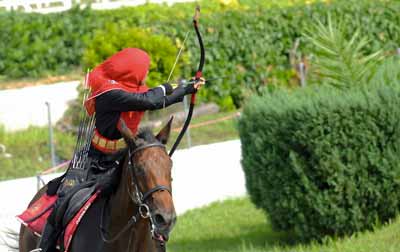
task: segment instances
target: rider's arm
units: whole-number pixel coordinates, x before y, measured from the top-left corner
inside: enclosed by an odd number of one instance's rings
[[[96,99],[96,104],[99,105],[109,111],[119,111],[123,112],[128,111],[137,111],[154,110],[169,106],[175,103],[182,101],[185,95],[194,93],[196,90],[193,85],[181,86],[173,90],[169,84],[164,84],[160,86],[152,89],[151,89],[146,92],[142,93],[132,93],[121,90],[112,90],[108,92],[103,94]]]

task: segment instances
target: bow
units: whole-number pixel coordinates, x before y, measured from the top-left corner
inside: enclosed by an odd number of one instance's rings
[[[195,11],[195,15],[193,17],[193,24],[198,40],[200,48],[200,60],[197,71],[196,72],[195,79],[196,81],[200,79],[201,78],[203,74],[202,73],[205,61],[205,50],[202,38],[199,29],[200,6],[197,6]],[[190,123],[192,116],[195,104],[196,98],[196,92],[191,95],[191,100],[187,118],[182,129],[170,151],[169,156],[172,156],[174,152],[179,144],[187,129]]]
[[[204,46],[200,32],[198,28],[199,22],[200,11],[200,7],[198,5],[196,8],[195,14],[193,18],[193,23],[199,43],[201,56],[200,54],[200,60],[197,72],[196,73],[196,80],[200,79],[202,76],[203,67],[205,62],[205,51]]]

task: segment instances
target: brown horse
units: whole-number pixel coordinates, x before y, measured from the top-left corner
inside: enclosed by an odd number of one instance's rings
[[[155,137],[150,130],[141,130],[135,138],[124,135],[129,150],[124,162],[117,189],[108,199],[102,198],[96,201],[89,209],[80,223],[71,244],[69,251],[74,252],[101,252],[114,252],[125,251],[130,252],[165,251],[165,244],[176,221],[176,216],[171,193],[171,174],[172,162],[164,147],[169,137],[172,119]],[[37,247],[39,238],[21,224],[19,243],[20,252],[29,252]],[[35,196],[31,203],[37,199],[46,192],[46,188],[42,188]]]

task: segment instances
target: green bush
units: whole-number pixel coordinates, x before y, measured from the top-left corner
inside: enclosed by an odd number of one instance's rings
[[[380,50],[391,51],[400,45],[400,30],[398,25],[400,21],[400,1],[342,0],[305,4],[309,1],[266,1],[244,0],[245,1],[201,1],[202,11],[200,25],[206,48],[206,63],[203,74],[209,78],[227,75],[227,78],[210,83],[201,91],[200,96],[209,101],[216,101],[225,108],[240,107],[244,99],[253,92],[259,93],[267,85],[298,85],[296,74],[289,62],[289,52],[298,37],[301,41],[299,49],[306,56],[314,46],[306,41],[302,34],[318,19],[325,23],[327,12],[335,19],[342,21],[346,37],[358,29],[361,37],[365,37],[370,41],[363,51],[367,54]],[[74,9],[65,13],[46,15],[0,12],[0,75],[4,78],[13,78],[65,73],[82,65],[82,55],[86,46],[95,41],[94,36],[114,23],[122,26],[149,30],[152,34],[165,36],[174,41],[177,47],[181,42],[187,31],[192,30],[191,19],[195,3],[184,3],[171,6],[150,4],[137,7],[103,11],[84,10]],[[199,51],[194,32],[192,31],[185,48],[184,53],[190,62],[181,64],[179,68],[183,77],[187,78],[193,75],[198,63]],[[163,75],[159,78],[165,80],[168,76]],[[220,4],[226,2],[232,4]]]
[[[167,77],[174,63],[177,52],[176,48],[170,39],[162,35],[153,35],[148,31],[143,30],[136,28],[128,28],[121,24],[112,23],[108,25],[103,29],[96,31],[93,38],[88,44],[83,56],[83,60],[84,68],[88,68],[92,69],[97,65],[103,62],[107,58],[124,48],[131,47],[136,47],[145,50],[151,57],[151,62],[149,75],[147,81],[147,83],[150,87],[159,85],[167,80],[165,76]],[[175,74],[179,74],[179,68],[175,70]]]
[[[252,99],[245,107],[239,123],[239,130],[242,143],[243,166],[245,171],[247,188],[253,202],[267,213],[276,229],[289,231],[306,240],[313,238],[320,239],[327,235],[341,236],[362,230],[373,228],[375,224],[385,222],[394,217],[400,209],[400,89],[393,85],[384,86],[377,85],[366,88],[350,89],[342,91],[326,87],[315,89],[303,89],[292,92],[278,90]]]
[[[378,67],[370,83],[374,83],[382,85],[389,84],[397,86],[400,82],[400,58],[398,55],[394,55],[396,56],[389,57],[382,62],[381,66]]]
[[[81,61],[83,44],[83,39],[89,35],[93,27],[92,23],[88,21],[93,13],[88,10],[80,10],[76,8],[69,11],[61,13],[44,15],[38,14],[26,14],[15,12],[0,12],[0,76],[6,78],[39,77],[66,73],[78,67]]]
[[[369,55],[365,55],[364,49],[368,46],[369,42],[367,38],[359,36],[359,32],[357,29],[350,37],[346,37],[343,32],[345,28],[338,20],[332,21],[329,15],[327,24],[323,24],[317,20],[316,23],[305,35],[314,46],[312,53],[313,57],[310,66],[308,70],[311,84],[324,84],[331,85],[338,88],[346,88],[351,84],[369,84],[376,73],[377,69],[384,57],[382,51],[380,50]]]

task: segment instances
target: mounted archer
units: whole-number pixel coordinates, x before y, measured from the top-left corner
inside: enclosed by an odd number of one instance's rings
[[[46,217],[47,221],[43,230],[43,223],[38,223],[37,231],[41,236],[37,251],[48,252],[60,251],[56,247],[61,237],[67,240],[61,250],[68,249],[71,238],[65,235],[68,230],[68,223],[80,219],[79,214],[83,208],[89,209],[87,202],[92,203],[99,194],[103,194],[103,198],[116,198],[115,189],[125,178],[120,175],[126,171],[135,170],[135,162],[133,155],[143,149],[163,146],[168,138],[171,120],[168,125],[168,134],[165,129],[156,138],[140,137],[136,137],[141,119],[145,111],[161,109],[182,101],[185,95],[192,94],[189,114],[182,131],[169,154],[171,157],[189,124],[195,101],[195,94],[206,81],[202,77],[202,70],[205,58],[204,47],[198,28],[199,9],[197,7],[193,22],[199,40],[201,51],[200,63],[196,75],[189,84],[179,86],[175,88],[169,83],[165,83],[155,88],[149,89],[146,85],[146,78],[149,72],[150,58],[146,52],[137,48],[127,48],[120,51],[110,57],[88,74],[87,80],[91,93],[85,100],[84,106],[91,119],[85,119],[88,127],[84,128],[82,135],[90,136],[83,140],[84,144],[78,144],[69,169],[63,176],[50,182],[45,189],[45,194],[38,200],[31,203],[35,206],[41,204],[49,207],[43,210],[40,216],[34,216],[30,218],[20,214],[20,219],[30,227],[29,222],[37,223],[38,218]],[[147,202],[149,196],[160,191],[166,191],[171,192],[170,185],[150,185],[140,188],[140,184],[145,183],[137,180],[138,175],[134,172],[126,172],[131,178],[130,183],[135,185],[137,197],[135,201],[138,207],[135,223],[139,216],[150,218],[152,238],[163,242],[168,235],[169,229],[174,221],[160,214],[150,214],[150,209]],[[155,230],[160,226],[165,226],[167,231],[164,235],[159,234],[165,229]],[[160,160],[167,167],[169,162]],[[128,192],[127,199],[133,198]],[[103,242],[108,241],[102,234]],[[162,184],[168,183],[168,178]],[[160,152],[159,157],[165,155]],[[76,230],[76,226],[71,229]]]

